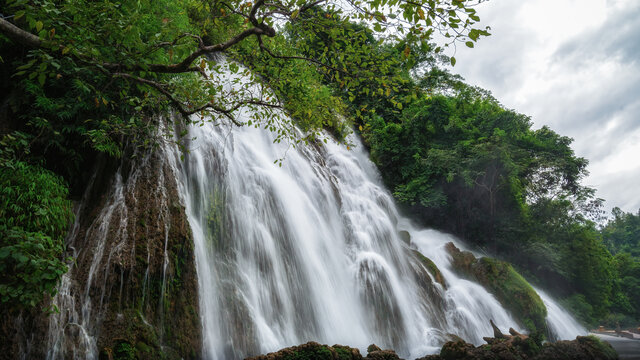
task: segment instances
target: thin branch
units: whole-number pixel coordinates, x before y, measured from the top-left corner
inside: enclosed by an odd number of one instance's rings
[[[182,116],[186,117],[208,109],[212,110],[227,117],[231,122],[237,126],[244,126],[245,124],[236,120],[233,116],[233,113],[241,107],[247,105],[254,105],[280,109],[281,105],[266,102],[259,100],[245,100],[240,102],[229,108],[223,108],[211,102],[191,110],[185,109],[183,103],[175,98],[172,93],[165,88],[166,84],[161,83],[125,73],[115,73],[111,76],[126,78],[152,87],[157,90],[167,98]]]
[[[3,18],[0,18],[0,32],[6,36],[13,41],[31,48],[39,48],[43,46],[43,41],[39,37],[28,32],[16,26]]]
[[[352,75],[350,73],[344,70],[339,69],[327,64],[317,60],[310,58],[299,56],[290,56],[278,55],[274,54],[271,50],[266,47],[263,42],[261,36],[258,36],[258,40],[260,49],[264,51],[272,57],[275,58],[289,60],[302,60],[316,64],[334,71],[342,73],[348,75]]]

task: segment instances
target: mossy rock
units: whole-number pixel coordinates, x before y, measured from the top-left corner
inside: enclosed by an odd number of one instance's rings
[[[535,360],[616,360],[620,358],[617,353],[610,344],[602,341],[596,337],[592,336],[578,336],[574,341],[560,341],[553,343],[544,344],[539,354],[531,359]]]
[[[447,243],[446,248],[451,257],[454,269],[462,275],[477,281],[498,299],[500,303],[512,313],[530,333],[530,335],[539,343],[547,332],[546,322],[547,310],[541,298],[524,278],[518,273],[513,268],[509,263],[486,257],[476,259],[474,255],[467,251],[461,251],[452,243]]]
[[[245,360],[330,360],[361,360],[363,358],[357,348],[351,348],[347,346],[339,345],[328,346],[314,342],[308,342],[308,343],[279,350],[278,352],[271,353],[254,357],[248,358]]]
[[[444,278],[436,264],[430,259],[425,256],[417,250],[412,250],[417,259],[422,263],[437,282],[446,289],[447,287],[446,282]]]
[[[411,241],[411,236],[409,232],[404,230],[402,230],[398,232],[398,235],[402,241],[408,245],[410,245]]]
[[[429,355],[415,360],[538,360],[617,360],[618,356],[611,346],[591,336],[587,337],[578,337],[572,341],[561,341],[554,343],[546,343],[541,347],[534,343],[531,338],[520,335],[510,337],[504,338],[486,338],[491,342],[477,347],[462,340],[458,340],[445,343],[439,355]]]

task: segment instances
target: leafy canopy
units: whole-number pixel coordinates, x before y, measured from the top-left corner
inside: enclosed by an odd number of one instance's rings
[[[75,104],[55,103],[72,116],[91,110],[105,108],[86,126],[73,128],[98,150],[119,156],[121,149],[119,137],[146,128],[146,124],[133,115],[134,111],[159,108],[155,99],[159,98],[186,117],[193,114],[219,116],[217,120],[240,126],[258,124],[276,132],[279,139],[299,140],[287,126],[274,126],[274,121],[283,121],[277,109],[284,108],[300,116],[299,111],[278,99],[259,92],[242,91],[239,96],[205,80],[209,77],[205,69],[219,70],[209,56],[221,53],[231,53],[244,46],[249,46],[276,61],[269,66],[277,66],[279,60],[302,61],[318,68],[333,69],[345,85],[359,83],[365,74],[358,70],[359,59],[367,54],[368,47],[346,45],[343,49],[343,58],[338,60],[324,52],[310,52],[301,43],[283,41],[284,29],[293,25],[304,29],[304,35],[311,42],[322,32],[325,41],[336,42],[351,38],[354,32],[335,26],[333,16],[350,21],[357,21],[379,33],[380,41],[396,42],[403,37],[415,44],[426,43],[437,30],[448,41],[445,46],[461,41],[470,46],[489,31],[476,27],[479,19],[473,6],[484,0],[384,0],[343,2],[327,0],[266,1],[260,0],[254,2],[205,0],[155,1],[98,1],[6,0],[3,8],[12,16],[9,20],[1,19],[0,32],[8,39],[31,50],[16,69],[13,77],[47,90],[61,84],[75,92],[66,99],[78,99]],[[266,78],[268,85],[277,90],[296,83],[295,77]],[[264,109],[250,121],[239,120],[237,114],[242,106]],[[309,130],[316,130],[327,122],[320,111],[320,120],[313,119],[305,127]],[[49,92],[37,96],[51,100]],[[255,78],[257,84],[264,84],[265,78]],[[315,118],[313,112],[304,117]]]

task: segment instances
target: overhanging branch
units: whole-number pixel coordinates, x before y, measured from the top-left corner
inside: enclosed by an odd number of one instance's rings
[[[41,39],[37,36],[26,31],[16,26],[10,22],[0,17],[0,32],[6,36],[11,40],[16,43],[24,45],[31,48],[38,48],[42,47],[43,43]]]

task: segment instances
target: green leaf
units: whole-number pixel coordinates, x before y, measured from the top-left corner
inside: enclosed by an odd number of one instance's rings
[[[36,31],[39,32],[42,30],[43,26],[43,25],[42,21],[37,21],[36,24]]]
[[[450,60],[451,65],[454,66],[455,66],[456,62],[456,61],[455,57],[451,57]]]
[[[465,42],[465,45],[470,48],[473,48],[474,47],[474,43],[472,41],[469,41]]]

